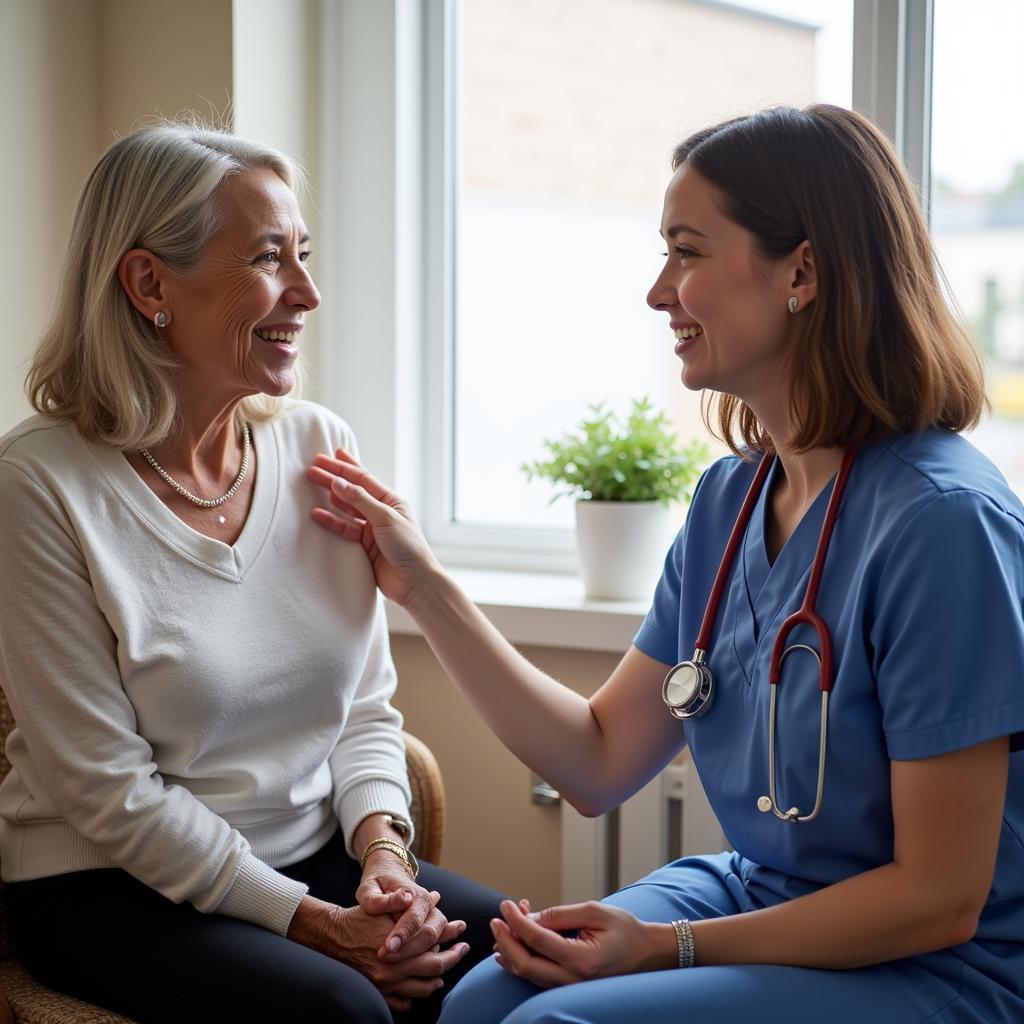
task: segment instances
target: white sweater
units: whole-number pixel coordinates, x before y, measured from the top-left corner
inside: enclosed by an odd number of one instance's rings
[[[355,443],[345,422],[312,403],[300,403],[271,423],[254,424],[257,471],[250,515],[234,547],[196,533],[170,512],[118,452],[85,440],[69,425],[34,416],[0,440],[0,680],[18,723],[6,746],[13,768],[0,787],[0,863],[4,880],[16,881],[93,868],[120,867],[173,901],[251,921],[283,934],[306,887],[275,870],[313,854],[341,823],[349,850],[356,825],[368,814],[386,812],[408,818],[409,791],[398,712],[388,703],[396,687],[383,610],[368,561],[360,545],[343,542],[310,521],[310,510],[327,499],[304,475],[313,455]]]

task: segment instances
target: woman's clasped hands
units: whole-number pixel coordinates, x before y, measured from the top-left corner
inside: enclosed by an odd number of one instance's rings
[[[465,921],[448,921],[438,909],[440,894],[417,885],[393,856],[383,851],[367,859],[354,907],[346,908],[305,896],[300,904],[288,933],[290,938],[350,965],[368,978],[377,987],[393,1010],[408,1011],[414,999],[425,998],[444,985],[443,976],[470,951],[466,942],[444,947],[464,933]]]
[[[510,973],[545,989],[598,978],[671,968],[677,965],[677,949],[672,925],[645,923],[625,910],[594,901],[573,905],[552,907],[538,913],[531,913],[528,901],[523,900],[518,904],[506,899],[501,905],[503,920],[496,919],[491,922],[497,962]]]

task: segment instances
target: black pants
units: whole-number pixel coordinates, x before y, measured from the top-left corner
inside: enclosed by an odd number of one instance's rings
[[[306,1024],[354,1022],[392,1024],[392,1013],[378,990],[361,972],[254,924],[216,914],[202,914],[189,904],[175,904],[119,869],[82,871],[4,886],[4,893],[12,939],[23,964],[42,984],[120,1013],[139,1022],[271,1022]],[[426,1000],[414,1000],[412,1011],[394,1017],[410,1024],[437,1020],[442,998],[469,968],[490,954],[493,942],[488,923],[498,912],[500,894],[436,866],[421,864],[420,884],[443,894],[440,909],[450,919],[465,919],[468,928],[458,940],[470,943],[470,952],[444,978],[446,985]],[[359,865],[347,855],[340,831],[322,849],[304,861],[282,869],[282,873],[308,884],[312,896],[342,906],[353,906],[360,877]]]

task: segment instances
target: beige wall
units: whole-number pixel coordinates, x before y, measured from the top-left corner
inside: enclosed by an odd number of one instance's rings
[[[557,807],[535,805],[530,800],[530,771],[507,752],[450,683],[424,640],[418,637],[393,635],[392,650],[400,681],[396,703],[405,716],[407,729],[428,743],[437,758],[444,777],[448,802],[447,830],[442,865],[475,878],[517,898],[526,896],[537,908],[558,902],[560,891],[560,813]],[[537,666],[588,697],[606,679],[619,660],[618,655],[523,646],[522,653]]]
[[[191,109],[207,117],[224,114],[230,103],[232,79],[232,10],[230,0],[97,0],[97,73],[99,92],[97,147],[100,152],[118,136],[130,131],[142,120],[157,114],[169,116]]]
[[[88,0],[5,0],[0,5],[0,95],[4,96],[0,126],[6,152],[0,164],[0,194],[3,203],[4,243],[0,247],[0,306],[8,325],[0,334],[0,434],[31,412],[22,390],[26,362],[51,313],[52,299],[78,190],[95,158],[98,87],[96,48],[97,24],[96,4]]]

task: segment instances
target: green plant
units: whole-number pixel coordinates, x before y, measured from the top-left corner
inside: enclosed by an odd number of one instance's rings
[[[706,444],[695,440],[680,449],[668,418],[645,397],[634,401],[624,423],[602,403],[588,406],[594,415],[581,421],[575,431],[555,440],[543,440],[551,458],[523,464],[520,468],[531,479],[538,477],[566,486],[551,501],[565,496],[599,501],[660,501],[665,504],[690,499],[693,487],[710,456]]]

